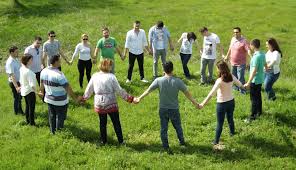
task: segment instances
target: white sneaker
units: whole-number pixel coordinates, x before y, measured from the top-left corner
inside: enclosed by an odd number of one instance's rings
[[[145,79],[140,80],[145,83],[148,83],[149,81]]]
[[[127,79],[126,82],[127,83],[131,83],[131,80]]]

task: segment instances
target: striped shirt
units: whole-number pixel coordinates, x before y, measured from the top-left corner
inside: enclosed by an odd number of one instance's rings
[[[45,88],[45,97],[44,101],[47,103],[58,106],[63,106],[67,104],[68,104],[69,100],[67,95],[66,88],[69,85],[67,80],[63,73],[56,68],[51,67],[47,67],[41,71],[41,75],[40,78]]]

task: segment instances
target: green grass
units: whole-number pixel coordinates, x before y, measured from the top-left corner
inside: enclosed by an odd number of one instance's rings
[[[47,118],[47,106],[38,100],[36,107],[36,121],[38,128],[24,125],[24,117],[14,115],[12,108],[12,96],[7,83],[7,77],[4,73],[0,73],[1,88],[0,93],[0,169],[151,169],[285,169],[295,169],[296,153],[296,116],[295,101],[296,97],[295,76],[296,69],[294,55],[296,51],[294,47],[296,42],[295,20],[296,4],[293,0],[266,0],[256,1],[252,0],[198,1],[193,0],[183,1],[164,1],[108,0],[104,1],[84,0],[49,0],[40,1],[34,0],[20,0],[24,7],[20,8],[12,8],[9,0],[0,1],[0,47],[1,71],[7,57],[7,48],[13,44],[17,45],[22,53],[25,47],[31,44],[34,35],[41,35],[45,40],[47,31],[55,30],[66,54],[70,57],[81,34],[87,32],[90,36],[90,41],[94,46],[101,35],[100,28],[104,25],[109,26],[112,34],[123,48],[126,33],[132,26],[132,22],[137,19],[142,20],[142,27],[146,32],[158,20],[163,20],[172,34],[172,38],[175,43],[183,31],[191,31],[197,32],[198,28],[205,25],[212,31],[218,34],[224,47],[228,46],[234,26],[241,26],[244,36],[249,39],[258,38],[262,40],[262,45],[269,36],[275,37],[279,42],[284,54],[282,61],[282,74],[275,86],[278,98],[275,102],[263,101],[264,115],[258,120],[247,126],[243,121],[249,114],[250,110],[249,96],[245,96],[235,93],[236,103],[235,118],[235,124],[238,134],[231,139],[228,134],[229,129],[226,122],[222,135],[222,139],[226,146],[225,150],[218,152],[213,151],[210,143],[214,137],[216,121],[214,99],[202,110],[196,110],[191,103],[180,93],[180,108],[185,139],[191,145],[183,151],[179,148],[175,132],[170,124],[169,129],[169,138],[170,144],[175,154],[171,155],[161,152],[161,143],[159,135],[160,127],[158,113],[158,92],[154,92],[137,105],[130,105],[119,98],[120,114],[124,138],[127,143],[127,147],[119,147],[110,120],[108,126],[109,145],[101,147],[97,145],[99,133],[98,118],[93,109],[93,99],[89,100],[85,106],[76,106],[71,101],[64,130],[53,136],[49,134]],[[139,81],[138,68],[134,67],[133,82],[130,86],[125,84],[128,64],[127,59],[122,63],[117,55],[116,68],[116,75],[121,85],[129,92],[135,95],[139,95],[149,86]],[[189,67],[195,77],[192,81],[184,80],[195,98],[201,102],[212,87],[199,87],[199,58],[194,48],[193,57],[190,61]],[[75,63],[71,66],[63,65],[63,70],[77,94],[83,93],[78,84],[78,72]],[[182,70],[177,50],[167,57],[175,63],[175,74],[183,79]],[[152,58],[146,53],[145,62],[145,70],[146,78],[152,80]],[[202,39],[198,34],[199,45]]]

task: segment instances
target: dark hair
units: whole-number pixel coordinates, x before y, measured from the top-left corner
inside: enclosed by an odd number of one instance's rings
[[[170,61],[168,61],[163,64],[164,71],[165,73],[170,74],[173,70],[173,63]]]
[[[109,28],[107,27],[103,27],[101,31],[103,32],[104,31],[108,31],[109,33]]]
[[[12,53],[14,52],[19,48],[15,46],[11,46],[9,49],[9,53]]]
[[[199,30],[200,33],[205,33],[203,32],[208,31],[208,28],[207,27],[203,27],[200,29]]]
[[[277,42],[274,38],[269,38],[267,41],[270,46],[271,46],[273,51],[278,51],[281,55],[282,58],[282,51],[281,51],[279,46]]]
[[[229,68],[227,64],[227,63],[222,60],[221,60],[219,61],[218,61],[216,65],[218,69],[218,78],[219,76],[222,80],[223,81],[227,83],[228,82],[232,82],[233,80],[233,78]]]
[[[33,57],[32,55],[27,53],[28,54],[24,54],[21,59],[21,63],[25,65],[27,65],[30,59],[34,58]]]
[[[35,41],[42,41],[42,38],[39,36],[35,36]]]
[[[232,29],[236,29],[240,32],[241,32],[241,28],[239,27],[235,27]]]
[[[253,39],[251,42],[251,46],[252,44],[255,48],[259,49],[260,47],[260,40],[258,39]]]
[[[56,33],[52,30],[48,32],[48,36],[52,35],[50,34],[54,34]]]
[[[137,20],[133,23],[138,24],[140,24],[140,22],[141,21]]]
[[[164,26],[164,25],[163,21],[157,21],[156,25],[158,29],[159,28],[163,28]]]
[[[58,53],[57,55],[53,55],[50,59],[49,61],[51,65],[52,63],[52,65],[56,63],[55,62],[59,61],[60,60],[60,56]]]
[[[197,38],[194,32],[189,32],[188,34],[187,32],[187,38],[189,42],[192,38],[194,41],[197,39]]]

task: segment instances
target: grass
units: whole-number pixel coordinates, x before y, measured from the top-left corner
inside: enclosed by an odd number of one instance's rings
[[[58,0],[31,1],[25,0],[19,1],[25,6],[18,8],[12,8],[9,0],[0,1],[0,35],[1,39],[0,48],[1,69],[0,78],[1,85],[0,106],[0,169],[169,169],[295,169],[296,119],[295,99],[296,99],[294,55],[296,51],[294,47],[296,41],[295,22],[296,2],[289,0],[277,1],[273,0],[251,1],[244,0],[206,1],[196,1],[192,0],[184,1],[160,1],[110,0],[102,1],[86,0],[82,1]],[[41,35],[45,40],[47,31],[55,30],[66,54],[70,57],[82,33],[88,33],[93,47],[101,36],[99,27],[106,25],[110,27],[111,33],[123,48],[126,33],[132,26],[132,22],[137,19],[141,20],[143,29],[148,32],[149,27],[158,20],[163,20],[171,32],[173,41],[176,42],[183,31],[195,31],[202,26],[208,26],[210,30],[218,34],[224,47],[228,46],[233,26],[239,25],[247,39],[260,38],[264,45],[264,40],[271,36],[275,37],[279,42],[284,53],[281,76],[275,87],[278,99],[274,102],[263,101],[264,115],[258,120],[247,126],[243,121],[249,114],[250,110],[249,96],[245,96],[235,93],[236,104],[235,117],[235,124],[238,134],[232,138],[227,134],[229,130],[226,122],[222,135],[222,139],[226,146],[225,150],[218,152],[213,151],[210,143],[214,137],[216,121],[215,112],[215,101],[213,100],[202,110],[196,110],[191,103],[180,93],[180,108],[185,139],[190,145],[187,149],[183,150],[179,148],[173,126],[169,126],[169,140],[175,154],[171,155],[161,152],[161,143],[159,135],[158,98],[158,93],[154,92],[143,100],[139,105],[130,105],[119,98],[120,114],[124,137],[127,143],[126,147],[118,147],[115,134],[109,120],[108,127],[109,145],[101,147],[97,145],[99,133],[98,118],[92,107],[93,99],[89,100],[85,106],[76,106],[71,101],[64,130],[53,136],[49,134],[47,118],[47,106],[38,100],[36,107],[37,127],[24,126],[24,117],[14,115],[12,108],[12,96],[7,83],[7,77],[3,72],[3,66],[7,57],[7,48],[13,44],[17,45],[22,53],[26,46],[30,45],[35,34]],[[129,85],[125,84],[128,63],[126,59],[123,63],[117,57],[116,66],[116,75],[121,85],[129,92],[135,95],[139,95],[149,86],[140,82],[137,65],[134,69],[133,83]],[[196,79],[190,81],[184,80],[195,98],[200,102],[210,90],[210,86],[199,86],[199,57],[195,48],[189,67]],[[78,84],[78,72],[75,63],[71,66],[64,65],[63,70],[77,94],[83,93]],[[176,75],[184,79],[177,49],[174,53],[170,52],[168,58],[174,62]],[[147,79],[152,80],[152,58],[146,53],[145,58],[145,73]],[[200,45],[201,37],[197,36]]]

